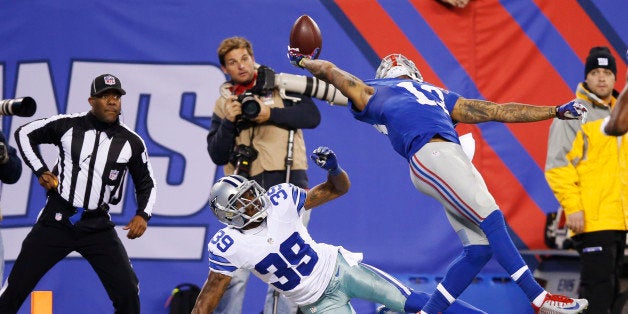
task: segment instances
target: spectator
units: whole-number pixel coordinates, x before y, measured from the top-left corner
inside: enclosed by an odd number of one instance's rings
[[[16,183],[19,179],[21,175],[22,171],[22,163],[20,159],[17,154],[17,150],[13,147],[7,144],[7,140],[4,135],[2,131],[0,131],[0,182],[7,184],[12,184]]]
[[[436,0],[438,1],[447,5],[448,5],[459,8],[463,8],[467,6],[470,1],[471,0]]]
[[[0,188],[2,184],[12,184],[18,181],[22,172],[22,163],[15,148],[7,144],[7,140],[1,130],[0,133]],[[4,266],[4,248],[1,231],[0,233],[0,282],[3,282]],[[0,222],[2,219],[2,215],[0,211]]]
[[[626,235],[626,218],[628,214],[628,206],[621,194],[628,186],[621,179],[621,175],[627,175],[626,158],[628,154],[628,147],[619,143],[617,138],[604,135],[601,125],[603,120],[609,116],[611,108],[615,104],[617,93],[613,88],[616,80],[616,62],[607,47],[592,47],[586,59],[583,82],[578,85],[576,92],[576,100],[580,102],[587,108],[588,122],[553,120],[550,129],[545,174],[550,186],[566,215],[566,225],[573,233],[574,244],[580,256],[581,265],[579,295],[590,301],[588,313],[609,313],[620,290],[619,279],[623,264]]]

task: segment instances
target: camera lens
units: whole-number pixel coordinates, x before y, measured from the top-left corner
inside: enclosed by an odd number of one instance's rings
[[[35,113],[36,109],[36,103],[34,99],[30,97],[22,97],[24,98],[8,99],[0,100],[0,115],[14,115],[24,117],[30,117]]]
[[[243,117],[247,119],[255,119],[261,111],[261,108],[259,104],[255,99],[252,94],[242,94],[238,99],[241,104],[242,112]]]

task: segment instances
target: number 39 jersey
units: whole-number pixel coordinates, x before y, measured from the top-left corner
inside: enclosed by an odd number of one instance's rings
[[[209,263],[211,271],[230,276],[239,268],[250,270],[263,281],[272,285],[290,299],[299,305],[312,303],[319,299],[329,283],[336,264],[339,247],[315,242],[303,225],[299,216],[303,208],[307,191],[290,184],[284,183],[271,187],[267,192],[270,202],[267,212],[267,217],[261,225],[253,229],[243,230],[227,227],[220,230],[214,235],[208,245],[209,255]]]

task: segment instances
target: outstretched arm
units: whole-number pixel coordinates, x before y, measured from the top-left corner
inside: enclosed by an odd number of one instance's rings
[[[620,136],[628,132],[628,74],[626,84],[624,88],[618,97],[616,103],[611,112],[608,122],[604,128],[604,132],[609,135]]]
[[[211,314],[218,304],[229,284],[232,277],[218,273],[212,272],[210,271],[209,275],[202,288],[198,296],[194,307],[191,313],[194,314]]]
[[[320,184],[309,190],[307,194],[304,206],[306,210],[319,206],[338,197],[347,193],[350,187],[350,181],[346,172],[339,167],[335,153],[326,147],[319,147],[313,151],[311,158],[318,166],[328,171],[327,181]]]
[[[374,93],[374,88],[367,85],[361,80],[353,75],[339,68],[331,62],[324,60],[313,60],[304,55],[299,60],[295,61],[298,66],[308,70],[310,72],[316,77],[334,86],[344,95],[350,99],[355,109],[359,111],[362,111],[370,98]],[[298,58],[289,54],[291,60],[294,58]]]
[[[582,105],[574,101],[565,104],[560,106],[539,106],[517,103],[508,103],[500,104],[489,101],[474,99],[468,99],[460,97],[457,101],[451,113],[451,118],[459,122],[472,124],[490,121],[507,122],[532,122],[545,120],[554,118],[565,119],[584,119],[586,115],[586,108]]]
[[[552,106],[537,106],[515,103],[498,104],[493,102],[475,99],[467,99],[460,97],[457,101],[451,114],[452,119],[464,123],[472,124],[490,121],[511,122],[529,122],[540,121],[556,117],[556,108]]]

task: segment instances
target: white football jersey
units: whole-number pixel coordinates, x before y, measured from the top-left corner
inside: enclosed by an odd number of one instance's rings
[[[208,245],[210,271],[231,276],[236,269],[241,268],[250,270],[263,281],[272,285],[291,300],[299,305],[310,304],[319,299],[327,287],[335,268],[339,247],[315,242],[303,225],[299,216],[303,208],[307,191],[290,184],[284,183],[271,187],[267,192],[270,202],[267,212],[267,217],[261,225],[253,229],[243,230],[227,227],[220,230],[214,235]]]

